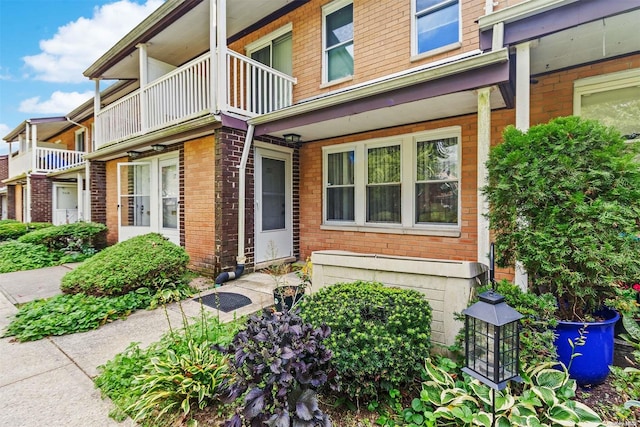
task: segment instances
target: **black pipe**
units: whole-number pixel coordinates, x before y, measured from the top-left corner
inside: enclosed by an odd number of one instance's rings
[[[243,274],[244,270],[244,264],[237,264],[236,269],[234,272],[223,272],[219,274],[215,280],[215,285],[221,285],[225,282],[231,280],[233,280],[239,277]]]

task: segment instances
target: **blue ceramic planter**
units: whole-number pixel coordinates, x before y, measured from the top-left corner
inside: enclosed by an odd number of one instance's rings
[[[575,343],[580,334],[579,330],[587,325],[584,330],[586,339],[585,345],[575,347],[575,352],[582,354],[574,358],[569,371],[570,377],[576,380],[579,385],[586,386],[600,384],[605,380],[609,373],[609,366],[613,364],[614,346],[614,327],[620,316],[615,310],[605,309],[595,314],[605,320],[597,322],[574,322],[560,321],[556,328],[556,338],[555,343],[559,359],[565,366],[569,365],[572,352],[569,340]]]

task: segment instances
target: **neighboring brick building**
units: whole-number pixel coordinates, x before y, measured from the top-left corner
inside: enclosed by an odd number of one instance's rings
[[[85,71],[86,78],[120,80],[116,89],[96,93],[95,149],[89,156],[91,213],[107,224],[111,243],[154,230],[187,248],[193,269],[213,274],[234,269],[237,263],[253,270],[275,259],[290,260],[314,256],[314,287],[363,276],[399,286],[418,288],[427,294],[434,309],[434,340],[448,344],[457,330],[451,315],[465,306],[475,279],[483,279],[490,238],[481,188],[486,178],[485,163],[491,146],[499,143],[503,129],[510,124],[522,129],[561,115],[578,114],[597,118],[620,128],[625,135],[638,134],[637,121],[616,113],[623,102],[638,110],[640,78],[640,45],[629,35],[640,18],[637,2],[553,0],[498,1],[472,0],[301,0],[271,0],[256,8],[247,0],[170,0]]]
[[[0,220],[8,219],[8,205],[7,186],[2,181],[8,178],[8,155],[0,155]]]

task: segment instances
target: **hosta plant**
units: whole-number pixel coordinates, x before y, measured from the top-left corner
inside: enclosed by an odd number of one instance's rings
[[[520,385],[514,384],[503,390],[493,392],[490,388],[465,375],[463,381],[457,381],[445,370],[435,365],[428,359],[425,365],[427,379],[424,383],[419,397],[413,400],[410,408],[406,409],[403,414],[405,422],[410,426],[470,425],[491,427],[493,420],[492,408],[495,395],[495,427],[524,426],[572,426],[595,427],[602,425],[601,419],[592,409],[580,402],[573,400],[577,386],[574,380],[570,379],[566,370],[553,369],[554,362],[530,367],[522,373],[523,383]]]
[[[249,318],[246,328],[238,333],[230,345],[222,350],[231,357],[232,372],[236,375],[229,384],[228,397],[231,401],[243,396],[243,405],[225,425],[229,427],[239,427],[244,424],[254,426],[293,427],[332,426],[328,416],[319,409],[315,391],[329,380],[331,352],[322,343],[330,335],[330,329],[325,326],[315,329],[309,324],[304,322],[295,310],[276,313],[267,309],[260,316],[254,315]]]

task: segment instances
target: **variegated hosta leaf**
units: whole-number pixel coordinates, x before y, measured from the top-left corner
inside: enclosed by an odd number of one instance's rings
[[[534,416],[537,417],[537,413],[534,406],[520,402],[518,404],[514,406],[511,410],[511,414],[514,415],[522,417]]]
[[[506,395],[500,392],[496,392],[496,412],[501,412],[506,411],[513,407],[515,403],[515,398],[511,395]]]
[[[546,387],[536,386],[532,386],[531,389],[547,406],[551,407],[557,404],[558,400],[555,393],[552,389]]]
[[[596,427],[601,425],[602,421],[599,415],[592,409],[586,405],[581,402],[576,401],[572,401],[567,403],[572,405],[571,407],[578,417],[578,425],[584,427]]]
[[[498,416],[496,419],[495,426],[498,427],[513,427],[513,425],[509,420],[507,417],[502,416]]]
[[[557,364],[557,362],[547,362],[538,365],[534,365],[527,369],[524,373],[527,377],[533,378],[539,372],[546,369],[554,368]]]
[[[434,381],[443,386],[448,387],[453,387],[455,384],[455,382],[451,376],[445,371],[436,366],[428,358],[425,364],[425,368],[429,377]]]
[[[555,390],[561,387],[566,384],[569,378],[567,374],[563,371],[555,369],[545,369],[535,374],[535,383],[539,386],[547,387]]]
[[[440,395],[440,401],[442,406],[450,406],[455,405],[461,403],[466,400],[476,402],[476,400],[472,397],[464,390],[460,388],[444,389]]]
[[[486,427],[491,427],[492,425],[492,414],[487,413],[483,411],[481,411],[474,416],[473,423],[474,425]]]
[[[553,406],[547,411],[547,415],[550,420],[557,424],[562,426],[573,427],[578,420],[577,414],[570,408],[566,405],[562,404],[558,404]]]
[[[631,316],[623,315],[622,322],[627,332],[629,333],[631,340],[629,340],[632,344],[634,340],[636,344],[640,344],[640,326],[636,320]]]
[[[423,385],[423,389],[421,390],[420,397],[422,401],[427,401],[431,403],[435,406],[442,406],[441,395],[441,388],[431,381],[432,384],[426,383]]]
[[[491,394],[491,389],[488,387],[482,384],[477,380],[474,380],[469,384],[474,394],[483,402],[488,405],[491,405],[492,401]]]
[[[434,412],[435,415],[439,418],[443,418],[449,420],[454,420],[455,418],[453,414],[451,409],[448,407],[438,407]]]

